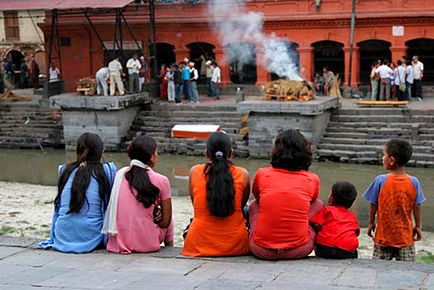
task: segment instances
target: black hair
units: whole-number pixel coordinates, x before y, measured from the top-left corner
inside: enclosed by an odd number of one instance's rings
[[[207,178],[207,183],[206,187],[207,191],[207,206],[212,215],[218,217],[226,217],[233,214],[235,209],[235,194],[234,181],[229,167],[231,164],[228,159],[231,155],[232,151],[231,146],[231,140],[229,136],[222,132],[213,132],[207,140],[207,154],[210,161],[205,167],[205,174]]]
[[[398,66],[402,65],[402,61],[400,60],[398,60],[397,63]]]
[[[148,169],[136,166],[132,166],[130,170],[125,174],[125,178],[128,182],[131,190],[135,190],[137,193],[136,198],[138,202],[142,203],[145,208],[149,208],[155,201],[159,197],[160,189],[153,184],[151,182],[148,175]],[[152,138],[144,135],[138,137],[131,142],[127,149],[128,155],[131,160],[135,159],[140,161],[147,165],[151,166],[151,156],[155,153],[157,148],[155,140]]]
[[[388,59],[385,59],[383,62],[384,65],[389,65],[390,63]]]
[[[277,135],[275,139],[274,146],[272,153],[272,158],[271,163],[273,168],[278,168],[285,169],[291,171],[308,170],[312,162],[312,158],[311,145],[298,130],[289,129]]]
[[[346,207],[348,209],[351,207],[357,196],[357,192],[353,184],[349,182],[341,181],[334,183],[332,187],[331,194],[333,201],[333,205],[342,206]]]
[[[407,141],[400,139],[391,139],[385,144],[387,154],[394,157],[396,161],[396,164],[400,167],[406,165],[410,159],[412,155],[412,147]]]
[[[70,176],[75,169],[78,169],[72,183],[70,204],[68,213],[79,213],[83,206],[84,202],[88,203],[86,195],[86,192],[92,176],[97,181],[100,197],[106,209],[110,196],[110,184],[102,163],[101,162],[104,145],[101,139],[98,135],[90,133],[84,133],[78,138],[76,150],[77,161],[67,164],[61,173],[58,182],[58,190],[57,195],[54,201],[55,207],[59,208],[62,192]]]

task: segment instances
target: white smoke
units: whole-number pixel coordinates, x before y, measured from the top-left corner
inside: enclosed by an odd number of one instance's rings
[[[263,14],[247,10],[244,0],[209,0],[208,4],[208,8],[210,15],[211,26],[218,34],[220,43],[226,47],[226,53],[229,60],[234,61],[236,60],[245,64],[252,63],[254,56],[246,43],[250,43],[255,44],[257,53],[265,56],[259,58],[258,62],[269,71],[278,75],[279,77],[292,80],[302,80],[299,75],[297,66],[292,58],[289,46],[290,42],[286,39],[279,38],[273,34],[267,36],[263,30]]]

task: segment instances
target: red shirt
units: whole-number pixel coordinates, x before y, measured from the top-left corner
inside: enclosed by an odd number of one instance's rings
[[[255,244],[263,248],[278,249],[287,249],[294,248],[308,243],[309,229],[309,221],[308,214],[311,202],[317,199],[319,192],[319,187],[320,183],[318,175],[314,173],[306,171],[290,171],[282,169],[277,169],[271,168],[260,168],[255,175],[252,192],[259,204],[259,213],[253,237]]]
[[[311,218],[310,222],[315,223],[322,226],[315,239],[317,244],[319,244],[334,248],[338,248],[349,252],[353,252],[357,249],[359,244],[357,236],[359,235],[360,229],[356,216],[346,208],[341,206],[327,206]]]

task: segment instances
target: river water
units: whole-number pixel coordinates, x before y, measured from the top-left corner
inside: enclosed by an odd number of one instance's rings
[[[5,181],[46,185],[56,185],[57,179],[57,165],[74,160],[75,156],[73,152],[66,152],[62,150],[48,150],[45,154],[37,150],[18,150],[0,149],[0,181]],[[355,186],[359,194],[357,199],[352,209],[357,215],[362,226],[367,226],[369,204],[360,196],[378,174],[384,174],[383,166],[336,163],[332,162],[315,162],[310,169],[321,177],[321,199],[326,201],[331,185],[335,182],[341,180],[352,182]],[[188,195],[187,179],[189,170],[192,165],[206,161],[203,157],[190,157],[170,155],[160,155],[156,170],[170,178],[174,195]],[[434,168],[407,168],[409,174],[416,176],[420,180],[427,199],[422,208],[424,230],[434,231]],[[269,165],[269,160],[233,159],[234,163],[247,169],[253,177],[257,169]],[[106,153],[104,157],[106,161],[114,161],[119,168],[129,163],[126,153]]]

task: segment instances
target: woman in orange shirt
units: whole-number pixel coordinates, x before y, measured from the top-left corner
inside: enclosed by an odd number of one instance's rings
[[[297,130],[287,130],[276,137],[272,155],[271,167],[258,169],[255,176],[252,190],[255,200],[250,205],[249,213],[250,219],[250,249],[255,256],[262,259],[272,260],[304,258],[312,252],[314,245],[315,232],[309,225],[309,218],[322,209],[323,205],[322,201],[318,200],[320,181],[318,175],[308,171],[312,160],[312,155],[309,142]]]
[[[189,180],[190,192],[194,210],[194,217],[186,237],[182,254],[188,256],[227,256],[244,255],[249,252],[249,242],[248,233],[242,211],[248,199],[250,191],[249,173],[243,168],[233,165],[229,160],[233,153],[230,137],[222,132],[215,132],[208,137],[206,155],[209,160],[208,163],[194,166],[191,170]]]

